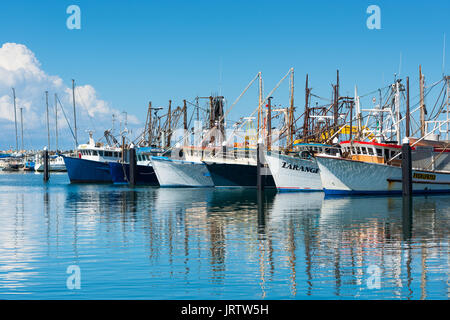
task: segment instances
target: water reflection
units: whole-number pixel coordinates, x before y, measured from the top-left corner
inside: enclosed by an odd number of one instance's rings
[[[9,208],[0,218],[0,296],[11,298],[16,293],[27,293],[40,298],[150,298],[166,299],[189,298],[219,299],[290,298],[302,299],[313,298],[360,298],[447,299],[449,295],[449,259],[448,232],[450,225],[450,208],[447,196],[416,197],[411,202],[395,197],[324,198],[323,193],[276,193],[269,190],[259,195],[255,190],[237,189],[174,189],[139,187],[134,189],[123,186],[74,186],[55,179],[47,185],[38,182],[26,186],[14,183],[0,185],[0,207]],[[83,290],[75,294],[65,289],[65,268],[73,263],[79,265],[83,271]],[[380,289],[374,289],[367,285],[369,265],[380,269]]]

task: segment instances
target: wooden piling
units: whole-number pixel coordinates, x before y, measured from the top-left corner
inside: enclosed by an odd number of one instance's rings
[[[43,178],[44,182],[47,182],[49,179],[49,156],[47,148],[44,148],[43,155],[44,167],[44,171]]]
[[[402,195],[408,197],[412,195],[412,167],[411,152],[411,148],[408,140],[405,137],[402,147]]]
[[[137,167],[136,156],[136,149],[133,147],[135,146],[131,146],[129,150],[129,183],[131,186],[135,186],[136,184]]]
[[[261,158],[260,156],[261,144],[259,141],[257,144],[257,151],[256,149],[257,157],[257,165],[256,163],[257,169],[257,188],[258,192],[261,192],[264,188],[262,181],[261,170]]]

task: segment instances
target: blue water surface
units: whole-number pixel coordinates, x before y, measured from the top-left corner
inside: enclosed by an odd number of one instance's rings
[[[424,197],[414,197],[411,212],[400,197],[378,197],[324,198],[324,193],[278,193],[268,190],[259,199],[254,189],[179,189],[106,185],[71,185],[66,174],[52,174],[49,182],[45,184],[40,174],[0,173],[0,299],[448,299],[450,272],[449,234],[450,224],[450,199],[448,195]],[[67,272],[69,265],[80,269],[80,288],[71,289],[72,274]]]

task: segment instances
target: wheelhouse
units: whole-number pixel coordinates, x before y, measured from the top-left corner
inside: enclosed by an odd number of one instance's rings
[[[401,164],[402,157],[401,150],[401,146],[397,144],[380,143],[374,142],[352,141],[344,141],[340,143],[342,151],[343,156],[358,161],[371,162],[375,163],[399,165]]]

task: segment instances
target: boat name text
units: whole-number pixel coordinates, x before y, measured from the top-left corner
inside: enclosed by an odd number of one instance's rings
[[[299,166],[295,164],[288,163],[284,161],[282,163],[282,168],[299,171],[308,172],[317,174],[319,171],[319,169],[317,168],[313,168],[305,166]]]

